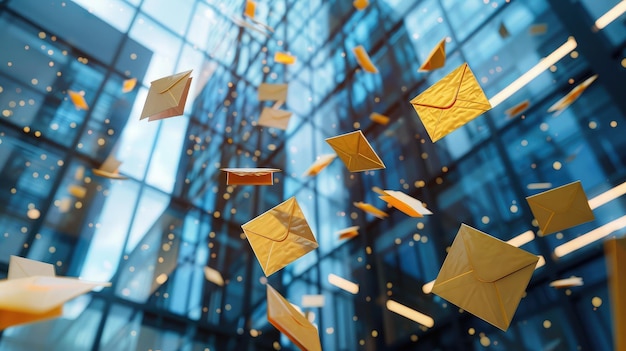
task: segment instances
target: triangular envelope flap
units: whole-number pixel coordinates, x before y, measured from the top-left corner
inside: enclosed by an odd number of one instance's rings
[[[289,229],[293,215],[294,209],[296,205],[295,198],[293,197],[289,199],[262,214],[256,218],[242,225],[242,229],[265,238],[275,241],[284,241],[287,237],[289,233]]]
[[[272,287],[268,284],[266,284],[267,288],[268,308],[268,317],[271,319],[275,319],[280,316],[288,315],[292,321],[304,327],[310,327],[311,325],[305,317],[298,311],[282,296]],[[277,307],[275,308],[270,308],[270,306]]]
[[[170,76],[159,79],[150,83],[156,88],[160,95],[166,92],[176,85],[176,84],[185,79],[188,78],[192,71],[191,69],[187,71],[183,72]]]
[[[363,134],[359,131],[360,133],[358,140],[358,155],[366,158],[373,161],[377,161],[381,163],[383,163],[382,162],[379,157],[375,152]]]
[[[284,110],[280,110],[271,108],[264,107],[264,112],[266,108],[270,118],[280,120],[289,118],[292,116],[292,112]]]
[[[480,231],[463,224],[459,231],[466,249],[469,262],[477,279],[482,282],[494,282],[521,269],[537,262],[538,257]]]
[[[463,79],[468,68],[467,63],[464,63],[439,81],[427,89],[421,94],[411,100],[411,104],[431,107],[445,109],[452,107],[457,98]],[[433,99],[433,96],[437,96],[439,99]]]
[[[54,266],[51,264],[21,257],[12,255],[9,262],[8,279],[15,279],[34,276],[39,276],[54,277],[55,273]]]
[[[545,192],[528,197],[527,200],[531,206],[543,207],[556,213],[565,213],[570,209],[572,204],[577,198],[577,193],[581,193],[584,194],[581,183],[579,181],[549,190]]]
[[[354,155],[358,145],[359,140],[361,133],[360,131],[356,131],[350,133],[326,139],[327,143],[337,151],[341,151],[350,155]]]

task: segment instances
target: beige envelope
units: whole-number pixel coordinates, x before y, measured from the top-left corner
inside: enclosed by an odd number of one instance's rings
[[[242,228],[266,276],[269,276],[309,252],[317,248],[318,244],[295,198],[292,197],[243,225]]]
[[[538,262],[538,257],[462,223],[432,288],[432,292],[472,314],[505,331],[507,330]]]
[[[33,260],[17,256],[10,255],[9,266],[7,278],[9,280],[29,277],[34,276],[42,276],[55,277],[55,270],[53,265],[48,263]]]
[[[288,84],[281,84],[261,83],[258,89],[258,101],[286,101],[287,99],[288,88]]]
[[[362,45],[353,48],[352,50],[358,63],[364,71],[371,73],[378,73],[378,70],[374,64],[371,60],[368,54]]]
[[[357,10],[361,11],[368,7],[369,3],[369,1],[367,0],[355,0],[353,1],[353,5]]]
[[[614,350],[622,351],[626,349],[626,312],[626,274],[626,238],[612,238],[605,241],[604,245],[607,268],[607,272],[609,293],[612,309],[612,316],[614,335]]]
[[[126,79],[123,83],[122,92],[125,93],[131,92],[135,87],[137,82],[137,79],[135,78],[129,78],[131,79]]]
[[[422,217],[425,215],[430,215],[433,213],[427,209],[423,206],[422,202],[400,191],[388,190],[384,190],[385,195],[378,197],[394,207],[399,210],[412,217]]]
[[[337,230],[336,234],[339,238],[339,240],[345,240],[350,239],[359,235],[358,231],[360,227],[358,226],[352,226],[338,231]]]
[[[89,108],[83,94],[71,90],[67,90],[68,94],[70,98],[70,100],[76,108],[78,110],[88,110]]]
[[[580,181],[576,181],[526,198],[532,212],[539,225],[541,232],[540,236],[544,236],[553,233],[593,220],[595,217],[588,203],[587,198]]]
[[[119,174],[119,170],[118,169],[122,162],[116,159],[114,155],[110,154],[105,160],[101,166],[97,169],[92,169],[92,171],[95,175],[106,178],[124,180],[128,178]]]
[[[267,107],[264,107],[257,123],[262,126],[284,130],[286,130],[288,126],[289,121],[293,113],[285,110],[276,109]]]
[[[531,25],[529,28],[529,34],[534,35],[542,35],[546,33],[547,33],[548,27],[548,25],[544,23],[540,23],[540,24]]]
[[[366,212],[371,214],[376,217],[380,219],[383,219],[389,215],[385,212],[368,203],[360,202],[353,202],[353,205],[358,208]]]
[[[204,269],[204,273],[206,280],[211,282],[219,286],[224,286],[224,280],[220,272],[219,271],[205,265]]]
[[[227,173],[227,185],[273,185],[273,173],[282,171],[280,169],[268,168],[222,168],[221,170]]]
[[[446,59],[446,55],[445,48],[446,38],[443,38],[431,52],[427,58],[419,69],[419,71],[431,71],[443,67],[445,64]]]
[[[267,283],[267,320],[282,333],[288,337],[296,346],[305,351],[320,351],[322,350],[317,328],[311,324],[308,319],[304,316],[273,288]]]
[[[566,95],[551,106],[549,108],[547,112],[559,112],[565,110],[569,106],[574,103],[591,84],[597,79],[598,75],[596,74],[579,84],[575,87]]]
[[[314,176],[318,174],[324,169],[332,163],[332,161],[338,156],[335,154],[326,154],[318,157],[318,159],[304,172],[303,176]]]
[[[386,125],[389,123],[390,119],[390,118],[384,115],[374,112],[370,114],[370,120],[374,121],[374,122],[379,124]]]
[[[287,53],[281,52],[276,52],[274,56],[274,60],[276,64],[277,63],[288,65],[295,64],[296,60],[296,57]]]
[[[335,151],[340,158],[344,163],[350,172],[358,172],[371,170],[384,169],[385,165],[373,149],[361,131],[359,130],[334,137],[327,138],[326,141]]]
[[[193,70],[190,70],[173,75],[161,78],[152,82],[148,94],[140,119],[148,118],[151,121],[182,115],[183,114],[192,78],[190,76]]]

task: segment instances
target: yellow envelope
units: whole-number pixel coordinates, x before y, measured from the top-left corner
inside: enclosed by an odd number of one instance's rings
[[[451,246],[433,286],[432,292],[472,314],[505,331],[507,330],[519,303],[529,282],[539,258],[536,256],[464,224],[462,224]]]
[[[443,38],[431,52],[428,57],[419,69],[419,71],[431,71],[443,67],[445,64],[446,59],[446,55],[445,48],[446,38]]]
[[[367,0],[354,0],[353,2],[353,6],[358,10],[360,11],[363,10],[368,7],[369,3],[369,1]]]
[[[499,27],[498,32],[501,38],[504,39],[510,36],[510,33],[504,23],[502,21]]]
[[[606,240],[604,244],[607,267],[607,273],[610,299],[612,308],[612,315],[614,335],[614,350],[626,350],[626,312],[626,284],[626,238],[613,238]]]
[[[339,157],[344,163],[350,172],[358,172],[370,170],[384,169],[385,165],[373,149],[361,131],[361,130],[348,133],[326,139],[326,142],[332,147]]]
[[[385,212],[368,203],[360,202],[353,202],[353,205],[358,208],[380,219],[383,219],[389,215]]]
[[[95,175],[106,178],[124,180],[128,178],[119,174],[119,169],[118,169],[122,162],[118,160],[111,153],[105,160],[101,166],[97,169],[92,169],[92,171]]]
[[[227,173],[227,185],[273,185],[273,173],[282,171],[280,169],[268,168],[222,168],[221,170]]]
[[[189,70],[184,72],[162,78],[151,82],[151,84],[146,101],[143,108],[140,119],[148,118],[151,121],[182,115],[183,114],[192,78],[190,76],[193,70]]]
[[[386,125],[389,123],[390,119],[390,118],[384,115],[374,112],[370,114],[370,120],[371,120],[376,123],[384,125]]]
[[[400,191],[388,190],[384,190],[385,195],[378,197],[380,198],[397,209],[412,217],[422,217],[425,215],[430,215],[433,213],[427,209],[423,206],[422,202]]]
[[[244,16],[246,16],[250,18],[254,18],[256,9],[256,2],[250,0],[246,0],[246,3],[244,11]]]
[[[527,109],[530,105],[530,101],[529,100],[525,100],[520,103],[506,110],[505,113],[509,118],[512,118],[518,115]]]
[[[282,333],[288,337],[292,342],[302,350],[311,351],[320,351],[322,350],[317,328],[302,314],[296,309],[282,296],[273,288],[267,283],[267,320]]]
[[[123,82],[122,92],[125,93],[131,92],[135,87],[137,82],[137,79],[135,78],[130,78],[132,79],[128,79]]]
[[[275,63],[279,63],[287,65],[295,64],[296,60],[296,57],[284,52],[276,52],[274,56],[274,59]]]
[[[210,267],[206,266],[204,268],[204,273],[206,280],[211,282],[219,286],[224,286],[224,280],[220,272]]]
[[[595,219],[594,215],[588,203],[588,199],[579,180],[526,198],[532,212],[539,225],[541,232],[540,237],[566,229]]]
[[[570,277],[570,278],[555,280],[550,283],[549,286],[555,288],[568,288],[577,286],[581,286],[585,283],[583,283],[583,279],[580,277]]]
[[[575,102],[590,85],[597,79],[598,75],[596,74],[579,84],[575,87],[566,95],[551,106],[549,108],[547,112],[551,113],[557,111],[562,111]]]
[[[464,63],[449,74],[410,101],[425,127],[432,141],[435,142],[489,110],[491,106],[474,75],[468,65]]]
[[[318,244],[295,198],[292,197],[243,225],[242,228],[266,276],[269,276],[309,252],[317,248]]]
[[[68,192],[75,197],[81,199],[85,197],[87,192],[87,189],[84,187],[76,185],[69,185],[68,188]]]
[[[358,63],[364,71],[371,73],[378,73],[378,70],[371,60],[368,54],[362,45],[360,45],[352,49],[354,55]]]
[[[70,90],[67,91],[71,101],[77,110],[88,110],[89,108],[83,94]]]
[[[374,192],[378,194],[384,196],[388,194],[384,191],[384,190],[379,187],[375,186],[374,186],[370,189]]]
[[[547,24],[543,23],[539,23],[541,24],[536,24],[529,27],[529,33],[532,35],[542,35],[546,33],[548,28]]]
[[[284,130],[286,130],[288,126],[289,121],[293,113],[285,110],[266,107],[264,107],[257,123],[262,126]]]
[[[288,89],[288,84],[280,84],[262,83],[258,89],[258,101],[286,101],[287,97]]]
[[[337,230],[336,234],[339,238],[339,240],[343,240],[350,239],[359,235],[358,231],[360,227],[358,226],[352,226],[338,231]]]
[[[304,172],[303,176],[314,176],[318,174],[324,169],[332,163],[332,161],[338,156],[335,154],[326,154],[318,157],[318,159]]]

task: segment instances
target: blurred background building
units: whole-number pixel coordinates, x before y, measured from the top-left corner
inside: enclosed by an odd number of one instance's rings
[[[0,6],[0,277],[6,277],[9,255],[18,255],[55,264],[57,274],[109,282],[113,285],[66,303],[63,318],[8,329],[0,333],[0,350],[294,350],[294,346],[266,321],[265,285],[267,281],[298,306],[304,294],[323,294],[324,306],[303,308],[319,329],[324,350],[613,350],[613,332],[602,239],[566,255],[555,255],[555,247],[600,227],[604,237],[624,235],[626,202],[618,188],[626,179],[626,23],[623,15],[600,30],[593,23],[621,0],[374,0],[361,12],[348,0],[258,0],[256,16],[276,31],[264,33],[236,25],[245,1],[189,0],[2,0]],[[428,292],[461,222],[507,241],[525,232],[523,249],[544,257],[506,334]],[[408,101],[466,61],[490,99],[568,41],[574,44],[559,61],[485,114],[433,145]],[[318,249],[266,279],[239,226],[291,196],[296,197],[320,244]],[[542,238],[524,197],[580,179],[589,199],[595,198],[594,221]],[[386,165],[386,170],[350,174],[338,159],[316,177],[301,176],[318,156],[333,152],[323,139],[361,129]],[[139,119],[150,81],[193,68],[193,81],[184,116],[153,122]],[[290,84],[286,108],[294,113],[286,131],[256,125],[262,106],[255,94],[261,82]],[[222,167],[280,167],[274,187],[226,186]],[[416,220],[386,206],[371,189],[376,187],[403,191],[425,202],[434,215]],[[434,327],[428,328],[387,310],[385,304],[390,298],[434,318]],[[598,78],[568,109],[550,114],[547,109],[585,79],[598,73]],[[446,67],[432,72],[417,72],[433,47],[446,37]],[[92,174],[110,154],[122,161],[119,171],[129,180],[110,180]],[[378,75],[361,71],[351,51],[362,44],[379,70]],[[359,284],[359,292],[353,295],[328,283],[331,272]],[[354,201],[364,201],[386,210],[390,217],[380,220],[352,206]],[[558,290],[548,286],[552,280],[581,276],[585,285]],[[204,266],[220,271],[226,282],[222,287],[205,279]],[[82,93],[90,109],[77,109],[68,98],[68,90]],[[360,236],[341,242],[335,232],[358,224]],[[275,64],[273,57],[278,50],[298,57],[294,65]],[[388,125],[375,124],[368,117],[373,111],[391,117]],[[125,93],[121,87],[127,78],[138,78],[137,88]],[[529,108],[511,116],[507,110],[527,100]]]

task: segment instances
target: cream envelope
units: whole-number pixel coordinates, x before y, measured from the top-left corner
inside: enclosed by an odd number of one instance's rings
[[[206,266],[204,268],[204,273],[206,280],[211,282],[219,286],[224,286],[224,280],[220,272],[210,267]]]
[[[131,92],[135,87],[137,82],[137,79],[135,78],[130,78],[132,79],[128,79],[123,82],[122,92],[125,93]]]
[[[562,111],[575,102],[586,89],[597,79],[598,75],[596,74],[579,84],[575,87],[565,96],[549,107],[548,112]]]
[[[81,199],[85,197],[87,192],[87,189],[84,187],[76,185],[69,185],[68,188],[68,192],[75,197]]]
[[[350,239],[359,235],[358,231],[360,227],[358,226],[352,226],[338,231],[337,230],[336,234],[339,238],[339,240],[343,240]]]
[[[443,38],[431,52],[428,57],[419,69],[419,71],[431,71],[443,67],[445,64],[446,59],[446,55],[445,48],[446,38]]]
[[[88,110],[89,108],[83,94],[70,90],[67,91],[71,101],[77,110]]]
[[[363,10],[368,7],[369,3],[369,1],[367,0],[354,0],[353,2],[353,6],[358,10],[360,11]]]
[[[433,213],[427,209],[423,206],[422,202],[400,191],[388,190],[384,190],[385,194],[384,196],[378,196],[383,200],[397,209],[412,217],[422,217],[425,215],[430,215]]]
[[[380,219],[383,219],[389,215],[385,212],[368,203],[360,202],[353,202],[353,205],[358,208]]]
[[[382,161],[375,152],[361,131],[359,130],[341,135],[335,137],[327,138],[326,142],[332,147],[339,157],[344,163],[350,172],[358,172],[371,170],[384,169],[385,167]]]
[[[505,113],[509,118],[513,118],[514,117],[525,111],[530,105],[530,101],[529,100],[525,100],[520,103],[506,110]]]
[[[304,172],[303,176],[314,176],[318,174],[324,169],[332,163],[332,161],[338,156],[335,154],[326,154],[318,157],[318,159]]]
[[[510,36],[510,33],[504,23],[505,22],[502,22],[499,27],[498,32],[501,38],[504,39]]]
[[[261,83],[258,89],[258,101],[286,101],[287,99],[288,88],[288,84],[281,84]]]
[[[374,112],[370,114],[370,120],[374,121],[374,122],[379,124],[386,125],[389,123],[390,119],[390,118],[384,115]]]
[[[318,294],[314,295],[302,295],[302,304],[301,302],[302,307],[323,307],[325,304],[325,299],[324,295]]]
[[[105,160],[101,166],[97,169],[92,169],[92,171],[95,175],[106,178],[123,180],[128,178],[119,174],[119,170],[118,169],[122,162],[118,160],[111,153]]]
[[[282,171],[280,169],[268,168],[222,168],[221,170],[227,173],[227,185],[273,185],[273,173]]]
[[[317,328],[302,314],[295,308],[271,286],[267,284],[267,320],[282,333],[288,337],[292,342],[302,350],[309,351],[320,351],[322,350]]]
[[[266,276],[269,276],[309,252],[317,248],[318,244],[295,198],[292,197],[243,225],[242,228]]]
[[[607,268],[607,278],[612,312],[612,316],[614,335],[614,350],[626,350],[626,312],[626,282],[626,238],[612,238],[605,241],[604,245]]]
[[[358,63],[364,71],[371,73],[378,73],[378,70],[371,60],[368,54],[362,45],[353,48],[352,50]]]
[[[183,114],[192,78],[190,76],[193,70],[190,70],[173,75],[161,78],[152,82],[142,111],[140,119],[148,118],[151,121],[182,115]]]
[[[433,286],[432,292],[472,314],[505,331],[507,330],[538,262],[538,257],[464,224],[462,224],[450,248]]]
[[[274,59],[275,63],[279,63],[287,65],[295,64],[296,60],[296,57],[284,52],[276,52],[274,56]]]
[[[410,101],[425,127],[432,141],[435,142],[489,110],[491,106],[489,102],[468,65],[464,63],[449,74]]]
[[[262,126],[284,130],[286,130],[288,126],[289,121],[293,113],[288,111],[268,107],[264,107],[257,123]]]
[[[578,286],[582,286],[584,283],[583,284],[583,279],[580,277],[571,277],[569,278],[556,280],[551,282],[548,286],[555,288],[566,288]]]
[[[540,237],[553,233],[593,220],[595,217],[588,203],[587,198],[580,181],[576,181],[569,184],[528,197],[526,199],[534,216],[538,223],[541,233]]]

